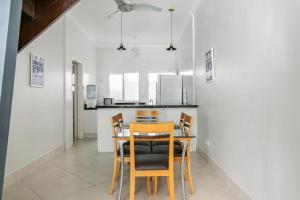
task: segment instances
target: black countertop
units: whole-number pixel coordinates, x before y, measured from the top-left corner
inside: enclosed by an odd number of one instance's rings
[[[198,108],[198,105],[99,105],[95,107],[97,108],[86,108],[85,106],[85,110],[94,110],[99,109],[116,108]]]

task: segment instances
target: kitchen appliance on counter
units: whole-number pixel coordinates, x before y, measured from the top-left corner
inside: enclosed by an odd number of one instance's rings
[[[114,104],[114,98],[105,98],[104,97],[103,104],[109,106]]]
[[[97,105],[97,86],[95,85],[87,85],[86,88],[86,96],[85,103],[87,108],[95,108]]]
[[[180,105],[193,104],[193,76],[171,75],[159,75],[158,77],[158,81],[156,91],[156,100],[157,104],[164,105]]]

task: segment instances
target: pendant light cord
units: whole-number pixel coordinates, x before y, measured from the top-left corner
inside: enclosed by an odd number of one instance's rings
[[[122,11],[121,14],[121,45],[123,42],[123,38],[122,37],[123,31],[122,26],[123,22]]]
[[[173,44],[173,13],[174,9],[172,8],[170,8],[169,11],[170,11],[171,19],[171,39],[170,46],[165,50],[170,51],[176,51],[176,49]]]
[[[172,45],[173,37],[173,12],[171,9],[171,43]]]

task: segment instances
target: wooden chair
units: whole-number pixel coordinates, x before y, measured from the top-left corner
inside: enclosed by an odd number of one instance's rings
[[[173,151],[174,133],[174,123],[161,123],[149,124],[135,123],[131,123],[130,126],[130,200],[134,200],[135,194],[135,181],[136,177],[147,177],[149,181],[149,177],[161,177],[159,176],[167,177],[168,181],[169,194],[170,200],[174,200],[174,163]],[[164,154],[137,155],[135,153],[135,141],[152,141],[154,140],[165,141],[169,141],[169,151],[168,155]],[[157,133],[157,136],[144,136],[148,133]],[[135,133],[139,133],[139,135],[135,135]]]
[[[109,194],[111,194],[113,193],[114,185],[117,181],[119,175],[118,175],[120,170],[121,158],[120,158],[118,145],[116,141],[113,141],[114,160],[113,171],[111,185],[109,190]],[[111,121],[112,127],[112,135],[114,136],[118,134],[121,131],[122,125],[120,121],[120,116],[122,119],[122,115],[121,113],[117,115],[112,117]],[[125,155],[127,157],[124,157],[124,162],[129,162],[129,157]]]
[[[179,123],[179,127],[182,128],[183,127],[183,123],[184,121],[185,115],[188,115],[183,112],[181,112],[180,120]]]
[[[124,123],[123,119],[123,115],[124,114],[120,113],[115,116],[118,118],[120,126],[123,127]]]
[[[109,190],[109,194],[113,193],[115,183],[118,181],[121,163],[120,150],[116,141],[114,139],[113,141],[114,161],[112,177],[111,185]],[[122,113],[119,113],[111,118],[112,130],[112,135],[114,136],[116,135],[122,131],[123,123],[123,118]],[[150,145],[144,144],[140,143],[142,144],[135,144],[136,148],[136,153],[139,154],[150,154],[151,152],[151,143]],[[123,144],[124,158],[124,162],[129,163],[130,161],[129,157],[130,151],[130,144],[131,143],[127,142]],[[148,188],[150,188],[150,183],[148,183]],[[148,189],[149,194],[150,190]]]
[[[186,169],[185,174],[187,174],[189,183],[189,185],[191,193],[194,193],[194,188],[192,176],[191,167],[190,147],[190,144],[188,144],[187,149],[185,160],[185,165]],[[189,136],[193,135],[192,134],[192,117],[186,114],[185,113],[184,117],[182,129],[183,133]],[[180,156],[176,155],[174,159],[175,162],[181,163],[182,159],[182,156]]]
[[[190,145],[188,145],[185,160],[185,179],[189,181],[189,185],[191,193],[194,193],[194,188],[192,176],[191,167],[190,147]],[[181,116],[184,119],[180,119],[181,128],[184,134],[188,135],[192,135],[192,117],[182,112]],[[175,142],[174,145],[174,162],[181,164],[182,158],[182,151],[183,147],[182,144],[179,144]],[[152,152],[155,153],[159,153],[166,154],[168,150],[168,146],[164,144],[157,144],[153,146],[152,147]],[[154,194],[158,193],[157,192],[157,177],[154,177]]]
[[[136,111],[136,122],[143,123],[143,122],[150,123],[157,123],[159,121],[158,118],[158,111],[138,111],[140,110]]]
[[[158,123],[158,111],[154,110],[139,110],[137,111],[136,112],[136,122],[139,123]],[[136,141],[135,145],[136,144],[141,145],[146,145],[151,147],[152,145],[151,141]],[[147,181],[150,182],[150,179]],[[151,191],[150,192],[151,194]]]

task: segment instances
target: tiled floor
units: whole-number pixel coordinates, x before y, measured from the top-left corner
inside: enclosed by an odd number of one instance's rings
[[[11,186],[4,191],[3,200],[108,200],[117,199],[117,185],[112,196],[107,193],[110,184],[112,169],[112,153],[97,153],[96,140],[81,140],[70,150],[58,156],[44,165],[32,175],[24,178],[18,183]],[[226,184],[214,169],[208,165],[204,159],[197,153],[192,153],[192,172],[196,191],[194,195],[188,194],[188,199],[193,200],[248,200],[243,192],[231,185]],[[151,199],[152,200],[156,199],[161,200],[168,199],[166,180],[160,178],[158,187],[159,188],[157,196],[148,195],[146,189],[146,182],[144,178],[137,179],[136,196],[137,200]],[[179,167],[176,163],[175,172],[175,183],[176,199],[182,199],[179,175]],[[129,199],[129,174],[128,165],[126,165],[124,184],[123,200]]]

